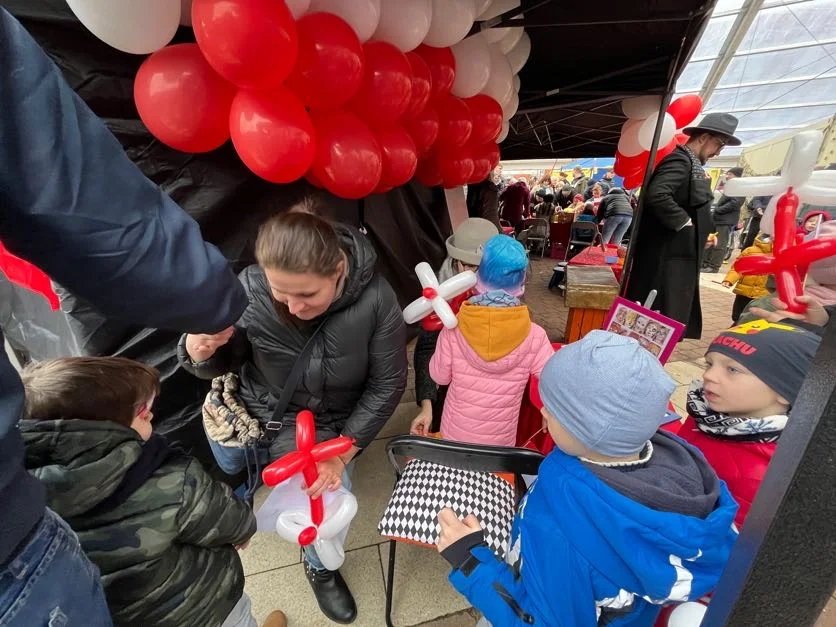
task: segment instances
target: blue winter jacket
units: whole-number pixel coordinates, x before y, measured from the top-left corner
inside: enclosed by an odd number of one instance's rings
[[[450,582],[496,627],[533,624],[554,627],[593,627],[602,623],[615,627],[652,626],[663,602],[697,599],[712,590],[720,577],[737,536],[733,521],[737,506],[724,484],[715,478],[719,499],[714,509],[705,519],[648,508],[614,490],[578,460],[556,449],[543,461],[538,479],[522,501],[513,525],[506,562],[500,562],[484,544],[471,549],[472,560],[450,574]],[[677,438],[656,435],[680,443],[699,465],[707,464],[700,454]]]
[[[65,82],[60,72],[25,30],[6,10],[0,7],[0,240],[10,251],[42,268],[50,277],[112,318],[151,327],[197,332],[216,332],[236,322],[248,303],[245,292],[220,252],[202,240],[199,226],[131,162],[116,139]],[[0,567],[7,562],[45,513],[44,488],[23,469],[23,443],[17,429],[24,401],[22,382],[6,356],[0,334]]]

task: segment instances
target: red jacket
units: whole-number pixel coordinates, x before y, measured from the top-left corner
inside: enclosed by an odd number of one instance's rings
[[[725,481],[729,489],[739,506],[735,521],[738,528],[742,526],[778,443],[739,442],[713,437],[699,430],[693,418],[689,416],[679,429],[677,435],[690,443],[700,450],[721,480]]]

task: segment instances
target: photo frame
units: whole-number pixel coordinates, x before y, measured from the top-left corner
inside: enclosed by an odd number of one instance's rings
[[[607,331],[634,338],[645,348],[658,357],[662,364],[666,363],[684,332],[686,324],[667,317],[621,297],[617,297],[606,318],[603,329]]]

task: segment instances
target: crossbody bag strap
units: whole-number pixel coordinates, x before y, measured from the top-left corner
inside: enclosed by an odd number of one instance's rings
[[[264,444],[270,444],[277,436],[283,425],[283,418],[297,387],[303,372],[309,361],[315,339],[327,321],[325,317],[316,327],[305,343],[296,360],[285,382],[283,389],[272,414],[271,418],[265,426],[260,442]]]

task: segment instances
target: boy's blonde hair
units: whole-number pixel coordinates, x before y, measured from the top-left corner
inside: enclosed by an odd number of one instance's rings
[[[26,366],[21,376],[25,389],[25,418],[35,420],[68,419],[107,420],[129,426],[145,404],[160,392],[159,372],[153,368],[132,360],[118,357],[68,357],[33,363]]]

